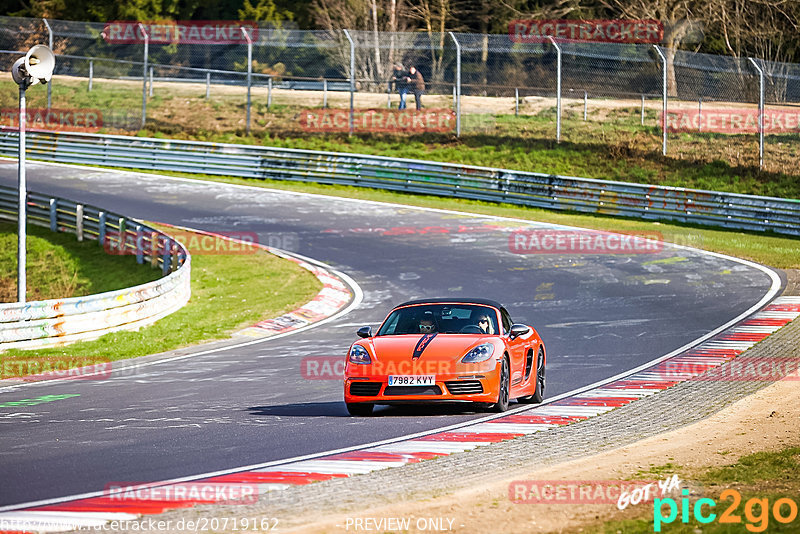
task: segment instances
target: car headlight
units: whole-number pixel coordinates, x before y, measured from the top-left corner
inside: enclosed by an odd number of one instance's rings
[[[371,360],[369,355],[367,351],[362,346],[358,345],[353,345],[349,352],[349,362],[356,364],[370,364]]]
[[[484,343],[473,348],[461,359],[462,363],[475,363],[488,360],[493,355],[494,349],[494,345],[490,343]]]

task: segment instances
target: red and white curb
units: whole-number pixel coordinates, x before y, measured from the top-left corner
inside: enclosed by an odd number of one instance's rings
[[[228,236],[196,229],[162,223],[156,223],[165,226],[229,241],[248,247],[255,247],[292,262],[311,273],[322,283],[323,287],[313,299],[299,308],[275,318],[264,320],[234,333],[234,336],[245,336],[255,338],[262,338],[291,332],[329,318],[336,314],[354,299],[354,295],[349,288],[355,283],[348,279],[350,286],[344,281],[342,273],[335,273],[314,260],[292,253],[258,243],[248,242]]]
[[[146,489],[159,488],[163,490],[179,485],[220,485],[257,487],[260,495],[298,485],[361,474],[460,452],[587,419],[657,393],[681,382],[694,379],[732,359],[800,316],[800,296],[778,297],[769,305],[687,351],[664,359],[652,366],[563,398],[557,398],[535,407],[522,407],[512,412],[429,432],[364,446],[325,453],[319,455],[275,462],[199,477],[155,483],[136,487]],[[142,498],[137,489],[127,488],[116,494],[98,492],[61,501],[31,503],[25,509],[0,513],[0,528],[10,531],[29,531],[50,532],[70,530],[80,527],[100,527],[110,521],[132,520],[144,514],[157,514],[171,509],[191,507],[197,504],[209,504],[209,500],[156,498],[154,491],[144,492],[153,498]]]

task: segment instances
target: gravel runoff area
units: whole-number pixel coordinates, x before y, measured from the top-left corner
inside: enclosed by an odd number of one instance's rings
[[[362,517],[370,515],[367,510],[408,501],[408,514],[414,513],[414,502],[423,502],[467,488],[473,488],[504,480],[514,475],[583,458],[627,445],[704,420],[726,407],[776,382],[770,381],[695,381],[689,380],[666,390],[587,420],[436,459],[349,477],[293,487],[264,496],[256,504],[231,506],[199,506],[142,518],[142,528],[125,532],[147,532],[147,520],[195,521],[199,518],[250,518],[257,517],[278,518],[277,531],[301,531],[315,523],[314,532],[319,531],[319,520],[348,513]],[[737,357],[736,362],[765,358],[797,358],[800,345],[800,318]],[[788,283],[783,295],[800,295],[800,271],[787,271]],[[454,530],[470,532],[468,525],[454,525]],[[340,528],[322,530],[347,532],[344,524]],[[220,529],[215,532],[240,532],[242,530]],[[468,518],[458,518],[462,524]]]

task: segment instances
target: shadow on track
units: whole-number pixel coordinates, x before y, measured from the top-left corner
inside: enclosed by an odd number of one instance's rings
[[[342,417],[353,418],[347,412],[344,402],[316,402],[247,407],[250,415],[257,416],[306,417]],[[423,417],[440,416],[486,414],[477,407],[467,404],[456,404],[403,405],[387,406],[376,406],[371,418],[394,417]],[[369,419],[369,417],[357,419]]]

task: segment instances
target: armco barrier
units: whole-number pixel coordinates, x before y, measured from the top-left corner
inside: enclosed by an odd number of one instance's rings
[[[47,161],[266,179],[278,179],[349,185],[415,193],[508,203],[542,208],[634,217],[655,220],[670,220],[757,231],[769,230],[783,234],[800,235],[800,200],[787,199],[599,180],[472,166],[364,155],[174,140],[76,133],[31,132],[28,139],[29,157]],[[14,156],[18,147],[17,132],[3,129],[0,133],[0,155]]]
[[[190,256],[183,246],[165,234],[148,226],[120,215],[91,206],[29,192],[27,200],[28,223],[48,227],[54,231],[74,233],[77,240],[92,239],[112,251],[135,256],[139,263],[149,263],[152,267],[161,269],[164,276],[158,280],[130,288],[88,296],[23,303],[0,304],[0,351],[12,348],[33,348],[95,338],[113,331],[138,329],[178,310],[188,301],[190,294]],[[17,190],[0,186],[0,220],[17,221]]]

